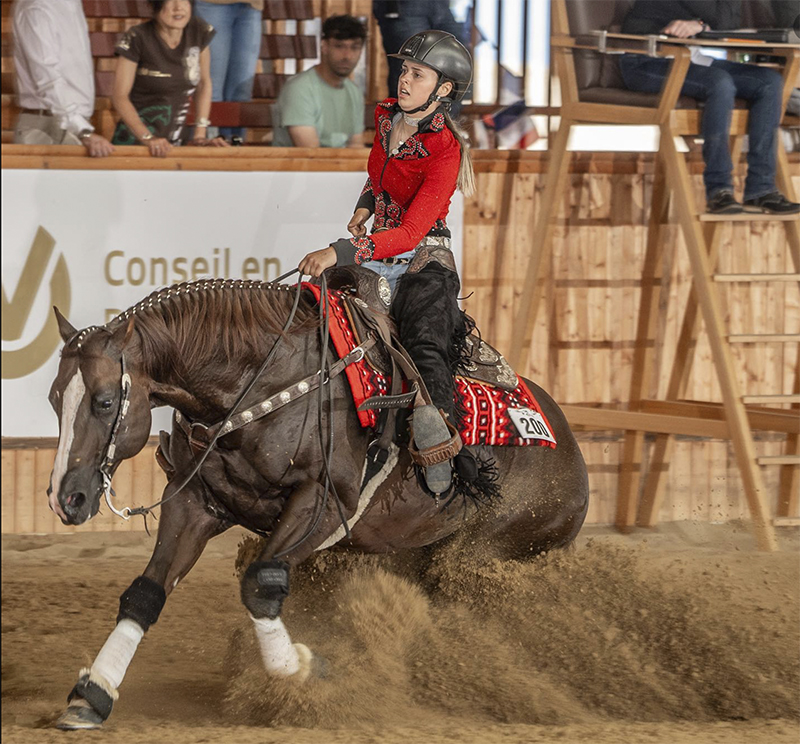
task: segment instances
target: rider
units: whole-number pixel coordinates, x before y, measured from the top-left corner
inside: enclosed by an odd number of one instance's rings
[[[337,240],[328,247],[308,254],[299,264],[300,271],[315,277],[331,266],[359,264],[386,276],[394,295],[392,311],[397,322],[400,339],[420,372],[434,404],[415,407],[412,423],[413,436],[429,490],[439,495],[451,487],[451,461],[462,445],[451,423],[455,416],[454,387],[450,361],[455,340],[466,332],[457,300],[460,284],[450,246],[450,232],[445,221],[456,186],[467,196],[474,190],[474,175],[467,140],[448,114],[451,104],[462,99],[472,79],[471,53],[451,34],[431,29],[409,37],[395,56],[403,62],[396,97],[378,103],[375,114],[375,136],[368,163],[368,179],[347,229],[354,237]],[[365,222],[374,214],[372,234],[367,236]]]

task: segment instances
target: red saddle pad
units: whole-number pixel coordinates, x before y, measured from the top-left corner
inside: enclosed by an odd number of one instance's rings
[[[460,375],[454,379],[457,402],[464,414],[461,418],[460,435],[464,444],[499,446],[507,445],[556,447],[556,441],[551,427],[539,404],[523,380],[518,377],[518,386],[511,391]],[[345,370],[356,408],[369,397],[389,394],[391,379],[375,368],[364,358],[359,362],[351,364]],[[330,313],[329,332],[336,352],[341,359],[359,344],[351,327],[342,303],[343,292],[330,289],[328,294]],[[375,427],[378,411],[366,410],[357,412],[362,427]],[[321,294],[320,286],[303,283],[318,301]]]

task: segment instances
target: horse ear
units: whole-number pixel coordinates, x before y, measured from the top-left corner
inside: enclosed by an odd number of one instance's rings
[[[135,321],[134,316],[131,316],[127,323],[121,324],[115,329],[112,335],[112,344],[120,351],[124,350],[131,338],[133,333]]]
[[[53,309],[57,320],[58,328],[62,340],[66,343],[77,333],[77,329],[72,326],[69,322],[54,305]]]

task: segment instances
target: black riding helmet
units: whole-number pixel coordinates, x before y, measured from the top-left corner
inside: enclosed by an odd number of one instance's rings
[[[397,54],[388,55],[391,57],[416,62],[431,68],[438,74],[438,80],[431,95],[426,103],[412,111],[405,112],[411,114],[423,110],[436,100],[441,100],[448,105],[463,98],[471,82],[473,66],[471,54],[454,35],[438,30],[427,30],[413,35],[406,40]],[[437,99],[436,92],[444,82],[451,82],[454,88],[448,97]]]

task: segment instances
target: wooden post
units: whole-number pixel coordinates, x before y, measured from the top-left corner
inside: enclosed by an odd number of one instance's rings
[[[667,401],[673,401],[683,397],[687,385],[700,325],[696,292],[694,288],[689,294],[665,397]],[[663,494],[663,475],[669,467],[672,438],[665,434],[657,434],[651,455],[638,511],[637,524],[642,527],[653,527],[657,522]],[[707,223],[705,235],[706,243],[709,247],[709,264],[715,266],[721,232],[718,228],[718,223]]]
[[[531,251],[518,308],[513,327],[510,350],[507,355],[513,367],[523,374],[525,373],[538,306],[541,300],[543,291],[540,270],[543,258],[549,252],[556,213],[557,198],[563,194],[569,163],[569,155],[567,145],[572,124],[569,119],[563,117],[551,151],[549,172],[531,242]]]
[[[662,255],[661,226],[666,220],[670,198],[666,191],[664,167],[661,157],[657,154],[656,159],[651,209],[648,226],[646,250],[642,272],[641,295],[633,360],[629,399],[629,409],[638,410],[640,402],[647,394],[647,385],[650,380],[659,308],[662,290],[662,276],[661,263]],[[622,531],[628,531],[635,523],[641,468],[641,458],[644,448],[644,431],[629,430],[625,432],[619,475],[616,526]]]
[[[692,192],[692,187],[684,158],[676,149],[670,125],[661,124],[661,146],[667,169],[667,179],[677,210],[678,218],[683,230],[699,302],[709,339],[722,393],[724,407],[759,547],[764,550],[777,550],[777,540],[765,504],[766,493],[759,467],[756,460],[752,434],[734,372],[730,351],[724,336],[722,313],[712,279],[712,271]]]

